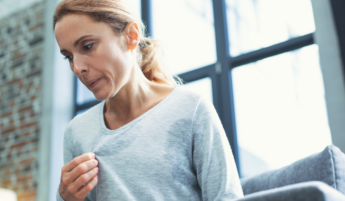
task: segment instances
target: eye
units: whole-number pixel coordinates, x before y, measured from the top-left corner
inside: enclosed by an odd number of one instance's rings
[[[64,59],[67,60],[71,61],[73,58],[73,56],[65,56]]]
[[[90,44],[89,44],[83,47],[85,50],[88,50],[92,47],[93,43],[92,43]]]

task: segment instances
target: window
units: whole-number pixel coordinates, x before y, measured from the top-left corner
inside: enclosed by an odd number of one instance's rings
[[[314,153],[322,151],[326,145],[332,144],[325,105],[323,83],[318,56],[318,47],[314,43],[312,34],[315,30],[312,9],[310,0],[286,0],[282,1],[266,0],[226,0],[226,5],[229,33],[229,42],[232,67],[228,75],[233,77],[234,103],[241,172],[242,177],[251,176],[265,171],[282,167]]]
[[[328,145],[332,143],[327,118],[324,97],[323,83],[318,60],[318,50],[317,45],[310,45],[297,50],[270,57],[233,69],[232,72],[234,87],[235,106],[240,159],[242,171],[242,176],[251,176],[272,169],[276,169],[290,164],[295,161],[321,151]]]
[[[165,63],[172,74],[180,76],[187,84],[186,86],[212,100],[220,118],[230,143],[240,176],[244,177],[253,175],[267,170],[281,167],[301,158],[321,150],[325,145],[330,143],[330,135],[327,119],[324,98],[323,83],[318,60],[317,46],[314,42],[313,33],[315,29],[310,0],[284,0],[280,1],[270,0],[179,0],[173,1],[151,0],[141,0],[140,6],[138,0],[134,0],[137,10],[141,10],[142,17],[152,37],[160,42],[165,52]],[[89,108],[98,103],[86,88],[76,82],[77,89],[76,106],[76,113],[80,114]]]

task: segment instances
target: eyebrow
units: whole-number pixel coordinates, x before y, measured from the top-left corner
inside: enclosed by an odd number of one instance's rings
[[[74,42],[74,47],[76,47],[81,40],[87,37],[91,36],[93,35],[87,35],[83,36],[78,39]]]
[[[87,37],[91,36],[93,35],[85,35],[81,37],[74,42],[74,47],[76,47],[81,40]],[[67,50],[65,49],[60,50],[61,53],[67,52]]]

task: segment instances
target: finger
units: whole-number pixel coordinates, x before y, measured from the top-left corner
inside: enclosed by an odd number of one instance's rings
[[[64,172],[68,172],[72,171],[75,167],[82,163],[91,159],[94,159],[95,158],[95,154],[93,153],[86,153],[84,154],[79,156],[75,158],[64,166],[62,169],[63,174]]]
[[[98,182],[98,177],[97,175],[93,177],[86,185],[81,187],[77,193],[76,192],[75,196],[77,199],[82,199],[96,186]]]
[[[82,163],[75,167],[71,172],[67,173],[65,177],[66,177],[67,183],[71,183],[75,181],[78,177],[85,173],[89,172],[90,170],[94,168],[98,165],[98,161],[94,159],[93,159]]]
[[[68,186],[68,188],[69,192],[73,194],[77,192],[85,183],[90,181],[91,179],[97,175],[98,171],[98,167],[94,168],[88,172],[81,175],[72,183]]]

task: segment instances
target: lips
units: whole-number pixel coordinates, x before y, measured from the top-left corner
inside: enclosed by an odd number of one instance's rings
[[[87,85],[91,88],[95,86],[99,81],[101,78],[95,78],[97,79],[88,80],[90,81],[86,82]]]

